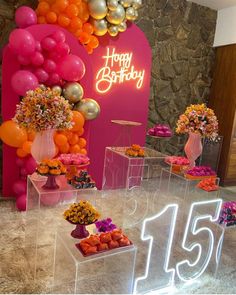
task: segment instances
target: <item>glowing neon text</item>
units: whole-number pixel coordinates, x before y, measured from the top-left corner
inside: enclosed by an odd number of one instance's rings
[[[105,93],[109,91],[114,84],[119,84],[123,83],[127,81],[134,80],[136,83],[136,88],[139,89],[142,87],[144,79],[145,74],[145,70],[136,70],[134,66],[135,65],[131,65],[132,61],[133,53],[116,53],[115,48],[107,47],[106,55],[102,57],[105,61],[104,67],[103,67],[97,72],[96,79],[96,90],[100,93]]]

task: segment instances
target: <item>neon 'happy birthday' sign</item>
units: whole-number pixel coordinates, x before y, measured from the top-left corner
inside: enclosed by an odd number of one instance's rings
[[[104,66],[98,70],[96,77],[96,88],[97,92],[101,93],[105,93],[109,91],[114,84],[121,84],[131,80],[135,81],[135,86],[138,90],[142,87],[144,79],[145,73],[144,69],[140,70],[136,70],[132,62],[133,54],[132,52],[126,53],[117,53],[115,48],[107,47],[106,55],[102,56],[105,61]]]

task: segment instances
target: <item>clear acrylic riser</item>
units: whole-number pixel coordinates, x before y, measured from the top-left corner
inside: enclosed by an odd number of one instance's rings
[[[105,154],[103,176],[103,189],[119,189],[124,188],[129,189],[133,187],[140,186],[141,181],[146,179],[156,178],[154,179],[159,180],[160,178],[162,168],[169,168],[169,167],[164,160],[166,156],[158,151],[144,147],[145,157],[130,157],[125,154],[126,147],[106,147]]]
[[[47,268],[48,272],[52,274],[52,270],[55,240],[56,234],[58,228],[72,229],[74,227],[63,219],[63,212],[71,206],[69,205],[80,200],[86,200],[94,205],[96,196],[96,188],[88,189],[74,189],[71,185],[67,184],[65,176],[59,176],[57,182],[60,187],[54,190],[43,189],[42,187],[47,180],[39,181],[34,181],[30,175],[27,180],[27,208],[25,222],[26,226],[25,235],[25,243],[26,253],[31,262],[31,270],[34,278],[40,278],[40,270]],[[45,255],[47,255],[47,259],[43,259]],[[43,238],[47,236],[47,240]]]
[[[99,294],[132,294],[133,289],[134,270],[135,264],[136,248],[132,245],[115,249],[85,257],[81,253],[76,247],[75,244],[79,242],[79,240],[74,239],[66,232],[59,231],[57,235],[55,250],[54,275],[54,284],[53,293],[66,294]]]

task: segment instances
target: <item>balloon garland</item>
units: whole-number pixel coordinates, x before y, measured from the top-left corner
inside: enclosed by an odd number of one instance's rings
[[[142,5],[142,0],[87,0],[89,1],[81,0],[40,0],[36,10],[38,24],[50,23],[48,24],[56,24],[70,31],[86,49],[89,54],[91,54],[95,48],[99,47],[99,41],[98,37],[106,34],[107,33],[111,36],[117,36],[119,32],[124,32],[127,28],[127,21],[133,21],[137,19],[138,15],[138,10]],[[24,10],[23,13],[27,13]]]

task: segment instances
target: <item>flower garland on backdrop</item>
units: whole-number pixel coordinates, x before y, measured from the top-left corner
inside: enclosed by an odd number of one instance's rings
[[[197,104],[195,105],[191,105],[185,110],[184,114],[180,115],[179,119],[177,123],[176,133],[181,134],[189,133],[190,132],[195,133],[207,138],[214,139],[218,136],[218,121],[213,110],[209,108],[204,104]]]

